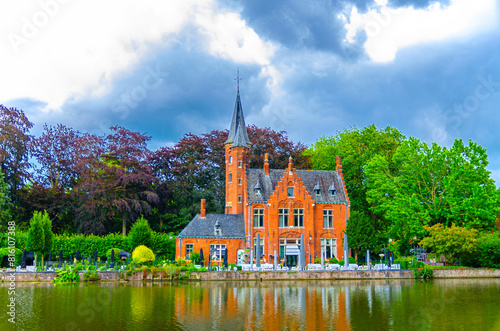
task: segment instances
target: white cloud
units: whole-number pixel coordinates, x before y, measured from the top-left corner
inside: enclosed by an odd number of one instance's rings
[[[214,12],[213,6],[200,6],[200,10],[195,19],[201,33],[207,37],[205,46],[210,54],[237,62],[246,63],[253,63],[261,65],[269,65],[275,49],[271,43],[262,41],[255,31],[246,25],[245,21],[241,19],[240,14],[228,11]]]
[[[366,13],[360,14],[354,6],[348,17],[341,15],[339,16],[346,21],[346,42],[354,43],[354,38],[359,31],[365,31],[367,39],[364,45],[365,50],[372,60],[376,62],[388,62],[393,60],[400,49],[417,44],[471,37],[483,32],[492,31],[498,27],[498,9],[496,0],[450,0],[448,7],[436,2],[423,9],[416,9],[412,7],[396,8],[389,8],[386,0],[378,0],[376,6]]]
[[[88,0],[83,2],[67,0],[41,0],[37,1],[5,1],[0,4],[0,72],[2,76],[0,83],[0,102],[23,98],[33,99],[47,104],[45,110],[57,110],[67,101],[106,94],[112,87],[113,81],[136,65],[158,47],[165,47],[181,38],[181,32],[194,27],[208,43],[207,51],[212,55],[239,62],[265,65],[270,62],[273,51],[272,45],[262,42],[257,34],[245,24],[238,14],[219,11],[214,0],[144,0],[139,2],[130,0],[110,0],[106,1]]]

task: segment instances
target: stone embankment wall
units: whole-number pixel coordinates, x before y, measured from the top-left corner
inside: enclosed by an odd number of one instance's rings
[[[267,272],[234,272],[230,271],[226,272],[190,272],[190,280],[213,281],[236,280],[246,281],[282,280],[325,280],[368,279],[413,279],[413,271],[409,270],[396,270],[394,271],[325,271],[285,272],[275,272],[271,271]],[[434,269],[434,278],[500,278],[500,269]],[[0,281],[5,282],[9,282],[13,280],[12,275],[19,282],[51,282],[57,274],[53,272],[2,272],[0,275]],[[121,280],[119,272],[111,271],[98,272],[100,278],[104,281],[118,281],[123,280],[123,272]],[[144,278],[141,270],[132,275],[127,277],[127,280],[152,280],[152,276],[149,271]],[[159,274],[154,281],[161,281]],[[80,272],[80,279],[83,279],[83,272]]]
[[[434,269],[434,277],[437,278],[495,278],[500,277],[500,269]]]

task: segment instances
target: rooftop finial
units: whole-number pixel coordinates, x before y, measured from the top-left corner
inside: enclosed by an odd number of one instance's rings
[[[238,66],[237,73],[237,77],[235,79],[237,82],[237,91],[239,94],[239,84],[240,80],[242,80],[239,76],[239,68]]]

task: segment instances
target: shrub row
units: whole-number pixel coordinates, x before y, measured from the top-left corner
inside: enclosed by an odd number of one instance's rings
[[[70,260],[70,255],[74,257],[77,249],[86,256],[93,256],[96,249],[99,257],[103,260],[107,258],[107,251],[112,248],[124,250],[131,253],[135,249],[132,245],[128,237],[124,237],[120,234],[109,234],[105,236],[87,235],[78,234],[72,235],[63,235],[54,235],[52,250],[52,260],[57,260],[59,255],[59,251],[63,250],[63,259]],[[162,233],[152,232],[152,239],[151,248],[158,257],[170,258],[175,255],[175,237],[170,238],[170,234]],[[26,247],[27,237],[27,233],[18,231],[16,233],[15,248],[22,250]],[[0,248],[4,247],[8,247],[8,237],[6,233],[0,234]],[[48,254],[44,257],[47,258]]]

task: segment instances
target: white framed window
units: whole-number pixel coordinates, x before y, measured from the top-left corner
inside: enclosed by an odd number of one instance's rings
[[[238,203],[241,203],[242,202],[241,195],[239,195],[238,198]]]
[[[294,187],[288,187],[287,194],[288,197],[294,197]]]
[[[232,164],[232,156],[229,156],[229,164]]]
[[[229,174],[228,178],[229,176],[228,181],[230,183],[232,183],[232,173],[229,173]]]
[[[193,244],[186,244],[186,253],[185,255],[186,259],[190,259],[190,256],[193,251]]]
[[[242,185],[242,180],[240,177],[238,180],[238,185]]]
[[[323,214],[324,228],[333,228],[333,210],[331,209],[325,209],[324,211],[323,209]]]
[[[258,208],[254,209],[254,227],[259,228],[264,227],[264,209],[262,209]]]
[[[321,246],[321,251],[326,253],[325,254],[325,259],[330,259],[334,257],[336,258],[337,250],[336,239],[325,238],[320,240]]]
[[[241,168],[242,166],[242,161],[238,161],[238,167]]]
[[[288,221],[289,211],[288,209],[280,208],[279,211],[279,227],[288,227]]]
[[[212,255],[212,259],[214,259],[219,260],[223,258],[224,250],[226,249],[226,245],[224,244],[211,244],[210,247],[210,254]]]
[[[304,209],[300,208],[301,209],[294,209],[294,226],[297,227],[304,227]]]

